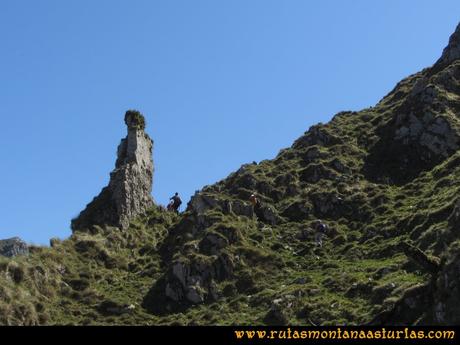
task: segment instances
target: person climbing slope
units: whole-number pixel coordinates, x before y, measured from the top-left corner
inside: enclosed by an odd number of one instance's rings
[[[315,244],[320,247],[322,247],[323,243],[323,238],[326,234],[328,229],[328,226],[323,222],[319,219],[315,222],[315,228],[314,226],[315,232]]]
[[[177,192],[170,198],[171,202],[168,205],[168,210],[172,211],[172,210],[176,212],[177,213],[179,213],[179,208],[182,203],[182,201]]]
[[[260,201],[259,200],[256,196],[255,194],[251,194],[250,198],[249,196],[249,201],[254,208],[255,208],[255,207],[260,205]]]

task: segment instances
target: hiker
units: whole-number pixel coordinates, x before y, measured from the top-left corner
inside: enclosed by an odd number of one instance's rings
[[[168,210],[172,211],[172,210],[176,212],[177,213],[179,213],[179,208],[182,203],[182,201],[177,192],[170,198],[171,202],[168,205]]]
[[[251,203],[254,208],[259,205],[260,205],[260,201],[258,199],[255,194],[251,194],[251,196],[249,198],[250,203]]]
[[[262,216],[263,216],[260,211],[261,211],[261,205],[260,201],[257,197],[255,193],[252,193],[248,200],[252,206],[253,215],[254,214],[258,220],[262,220]]]
[[[315,228],[314,226],[315,232],[315,244],[320,247],[322,247],[323,242],[323,238],[326,234],[327,232],[328,226],[320,220],[318,219],[315,223]]]

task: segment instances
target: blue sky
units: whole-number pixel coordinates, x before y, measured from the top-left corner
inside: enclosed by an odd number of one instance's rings
[[[49,1],[1,0],[0,5],[0,115],[2,130],[0,138],[0,239],[17,235],[32,243],[47,244],[50,237],[68,237],[70,221],[107,183],[115,162],[116,148],[126,131],[122,116],[127,109],[138,109],[145,114],[148,123],[147,130],[155,142],[154,151],[155,170],[153,195],[158,203],[165,204],[169,196],[178,191],[186,202],[194,192],[225,177],[244,163],[272,158],[283,148],[288,146],[314,123],[327,121],[339,110],[357,110],[373,105],[401,79],[434,63],[439,56],[460,19],[460,1],[396,0],[277,0],[183,0],[124,0],[85,0]]]

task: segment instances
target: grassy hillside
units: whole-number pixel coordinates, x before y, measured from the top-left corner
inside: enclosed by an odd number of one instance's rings
[[[317,325],[382,323],[419,324],[451,324],[460,322],[458,269],[460,265],[460,239],[458,198],[460,187],[460,60],[448,61],[444,59],[433,66],[403,80],[374,107],[357,112],[340,112],[329,123],[313,126],[289,148],[281,150],[275,159],[245,165],[218,183],[205,187],[192,198],[185,213],[176,215],[156,206],[133,221],[128,230],[96,226],[74,234],[64,241],[53,240],[50,248],[32,248],[30,256],[0,260],[0,324],[128,324],[171,325],[286,324]],[[323,247],[315,246],[312,222],[320,217],[331,227]],[[262,201],[262,207],[255,212],[247,200],[254,191]]]

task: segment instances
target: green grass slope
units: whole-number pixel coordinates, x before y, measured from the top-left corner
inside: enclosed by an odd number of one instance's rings
[[[156,206],[137,219],[124,232],[114,228],[94,227],[90,233],[76,232],[66,241],[53,241],[50,248],[33,247],[30,256],[0,260],[0,324],[7,324],[197,325],[264,324],[334,325],[378,323],[419,324],[459,324],[460,210],[458,200],[460,181],[460,59],[451,54],[431,67],[405,79],[374,107],[357,112],[341,112],[328,123],[313,126],[289,148],[282,150],[274,159],[246,165],[216,184],[205,187],[193,197],[184,213],[176,215]],[[315,246],[312,222],[320,217],[331,228],[322,248]],[[254,210],[247,200],[254,191],[262,201],[262,209]],[[454,35],[449,47],[455,47]]]

